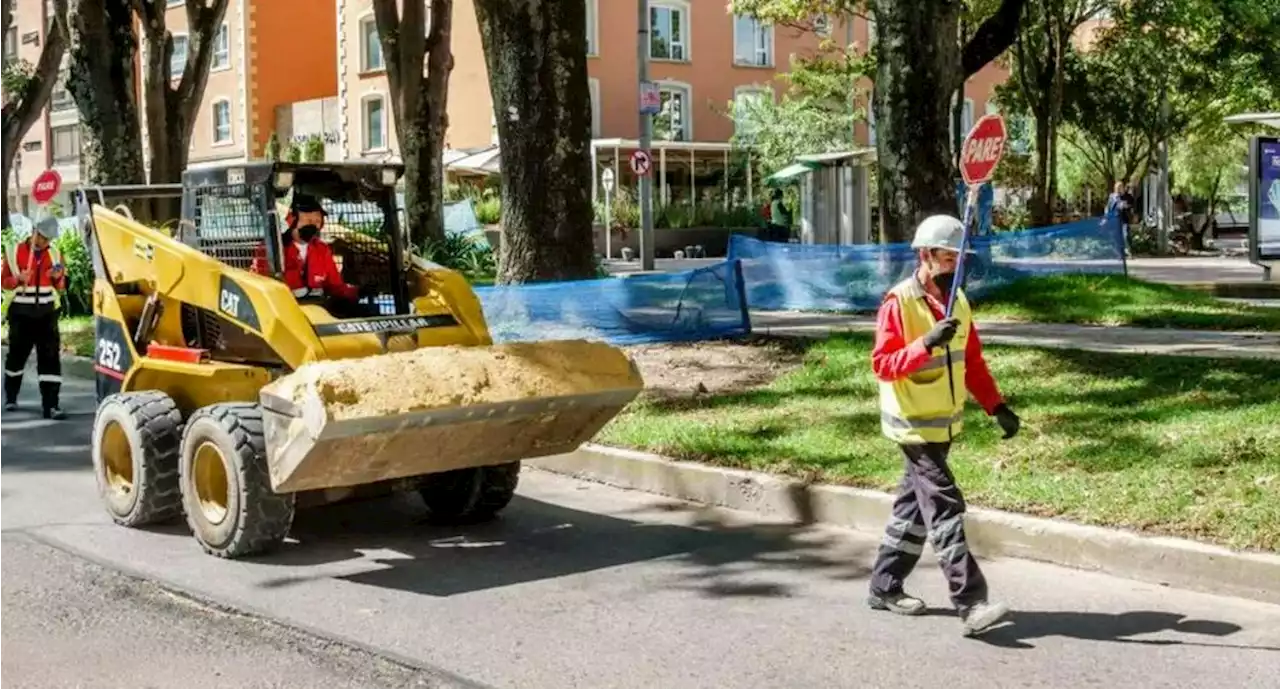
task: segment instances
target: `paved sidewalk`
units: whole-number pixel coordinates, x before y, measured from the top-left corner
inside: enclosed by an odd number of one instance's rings
[[[979,326],[984,343],[1076,349],[1118,353],[1138,353],[1233,358],[1280,359],[1280,333],[1229,332],[1008,322],[979,320]],[[817,336],[833,332],[871,332],[874,328],[874,318],[870,316],[795,312],[752,311],[751,316],[753,330],[759,334]]]

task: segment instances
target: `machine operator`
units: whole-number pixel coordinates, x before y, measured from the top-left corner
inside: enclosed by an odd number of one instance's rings
[[[359,318],[379,315],[376,305],[359,303],[359,299],[374,293],[374,288],[359,288],[344,281],[335,261],[332,250],[319,236],[328,214],[318,199],[308,194],[294,192],[286,220],[286,229],[281,235],[283,254],[284,280],[297,299],[325,297],[325,307],[334,316],[340,318]],[[265,247],[260,247],[253,263],[253,271],[266,275],[270,273],[265,254]]]

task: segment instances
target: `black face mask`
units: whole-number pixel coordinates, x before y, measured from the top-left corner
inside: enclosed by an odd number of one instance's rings
[[[309,224],[298,228],[298,237],[304,242],[309,242],[319,234],[319,228],[314,225]]]

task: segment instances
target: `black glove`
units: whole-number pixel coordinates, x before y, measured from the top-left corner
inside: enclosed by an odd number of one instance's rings
[[[927,333],[923,336],[922,341],[925,347],[929,349],[944,346],[950,342],[955,336],[959,323],[959,318],[954,317],[940,321]]]
[[[996,407],[993,414],[998,424],[1005,433],[1002,439],[1009,439],[1018,433],[1021,424],[1020,419],[1006,404],[1002,403]]]

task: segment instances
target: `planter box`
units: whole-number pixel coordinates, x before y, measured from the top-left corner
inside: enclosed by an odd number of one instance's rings
[[[682,251],[689,246],[701,246],[705,257],[712,258],[726,257],[729,238],[732,234],[742,234],[759,239],[763,234],[763,228],[753,228],[693,227],[695,228],[654,228],[655,249],[655,258],[673,258],[676,251]],[[638,256],[640,233],[638,227],[625,230],[626,237],[622,238],[622,231],[615,229],[612,234],[611,249],[613,258],[620,258],[622,247],[630,247],[634,256]],[[604,229],[602,225],[594,225],[593,232],[595,253],[603,255],[605,250]]]
[[[673,258],[675,251],[682,251],[688,246],[701,246],[706,258],[721,258],[727,255],[729,237],[733,234],[742,234],[755,238],[764,238],[764,228],[697,227],[693,228],[655,228],[655,258]],[[621,258],[621,248],[630,247],[634,257],[639,257],[639,228],[626,229],[626,238],[622,238],[622,231],[615,229],[612,236],[611,249],[613,258]],[[605,250],[603,226],[598,224],[593,226],[594,250],[596,254],[603,255]],[[490,244],[496,251],[500,245],[501,229],[495,225],[483,229]]]

